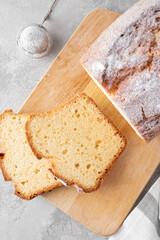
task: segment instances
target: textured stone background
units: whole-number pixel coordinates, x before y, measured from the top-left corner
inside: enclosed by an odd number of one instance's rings
[[[29,0],[25,1],[17,0],[0,0],[0,14],[1,18],[0,25],[0,113],[8,108],[12,108],[16,113],[19,109],[55,58],[85,16],[91,11],[98,8],[103,8],[122,13],[135,3],[138,0],[60,0],[50,19],[45,25],[52,35],[54,43],[51,53],[42,59],[38,60],[30,59],[22,54],[18,49],[16,43],[16,36],[18,31],[31,23],[40,23],[52,3],[52,0]],[[94,234],[49,203],[40,196],[28,202],[20,199],[13,194],[14,189],[12,182],[4,182],[0,173],[0,240],[49,240],[53,239],[60,240],[71,240],[94,239],[98,240],[107,238]]]

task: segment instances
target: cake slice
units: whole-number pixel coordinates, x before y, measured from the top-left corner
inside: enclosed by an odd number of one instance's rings
[[[100,36],[91,46],[81,60],[83,66],[96,83],[112,102],[115,106],[126,119],[136,132],[143,140],[148,141],[152,140],[157,135],[160,133],[160,0],[142,0],[136,4],[120,17],[100,35]]]
[[[99,186],[104,177],[105,173],[111,168],[125,147],[126,143],[125,139],[121,135],[117,128],[112,124],[89,97],[84,94],[80,95],[77,95],[74,99],[62,106],[48,113],[42,113],[32,114],[27,121],[26,126],[26,133],[28,141],[33,151],[38,158],[50,158],[52,157],[56,159],[53,165],[54,171],[54,175],[66,185],[73,185],[79,189],[79,191],[90,192],[96,190]]]
[[[15,188],[15,194],[24,199],[28,200],[42,193],[54,189],[62,184],[56,180],[51,172],[52,172],[52,163],[53,159],[43,159],[39,161],[32,152],[26,138],[25,131],[25,125],[28,118],[30,114],[15,114],[10,110],[6,110],[0,117],[0,147],[4,150],[5,154],[0,160],[1,162],[1,169],[5,180],[8,181],[10,180],[14,182]]]

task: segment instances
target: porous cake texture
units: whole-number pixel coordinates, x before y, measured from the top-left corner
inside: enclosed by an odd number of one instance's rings
[[[54,189],[62,184],[56,180],[51,172],[52,172],[52,163],[53,159],[43,159],[42,158],[40,162],[33,153],[27,141],[25,131],[25,126],[26,122],[30,115],[28,114],[15,114],[10,110],[6,110],[0,117],[0,148],[5,152],[4,156],[0,160],[1,164],[1,168],[5,181],[14,181],[15,190],[15,194],[24,199],[28,200],[42,193]]]
[[[54,175],[64,183],[68,185],[73,185],[81,191],[90,192],[97,189],[102,181],[106,172],[114,165],[115,161],[125,147],[126,143],[125,139],[122,136],[119,131],[101,111],[92,100],[84,94],[76,96],[74,99],[62,106],[50,112],[44,113],[31,114],[26,124],[26,133],[28,141],[33,151],[38,158],[43,158],[41,157],[50,158],[52,157],[56,159],[53,164]]]

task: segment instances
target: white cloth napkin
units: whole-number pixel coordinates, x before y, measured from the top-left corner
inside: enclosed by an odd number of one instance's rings
[[[160,178],[158,178],[156,182],[154,184],[149,191],[137,206],[129,215],[124,222],[120,228],[115,234],[108,238],[108,240],[160,240],[160,220],[158,220],[158,204],[160,189]]]

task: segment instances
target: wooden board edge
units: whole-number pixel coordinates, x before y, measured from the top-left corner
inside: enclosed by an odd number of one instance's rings
[[[96,15],[98,13],[103,11],[105,13],[109,12],[111,14],[116,14],[120,16],[121,14],[105,9],[96,9],[87,14],[80,24],[78,26],[69,39],[65,44],[63,48],[60,51],[54,60],[51,64],[49,68],[47,70],[43,75],[41,79],[31,92],[27,98],[18,111],[18,113],[24,113],[23,108],[27,103],[29,99],[30,99],[37,89],[37,88],[41,83],[42,81],[48,73],[56,61],[63,51],[65,49],[66,45],[68,45],[74,36],[75,35],[76,35],[78,31],[81,27],[81,25],[83,25],[86,20],[94,15]]]
[[[143,190],[147,184],[151,177],[154,173],[157,168],[155,169],[154,168],[149,178],[146,180],[145,185],[143,188],[141,188],[140,192],[134,202],[130,208],[130,209],[124,218],[122,218],[122,222],[119,224],[117,224],[117,227],[108,231],[108,230],[101,231],[97,231],[90,226],[89,225],[85,225],[80,221],[65,210],[63,210],[56,205],[52,203],[52,201],[48,198],[42,194],[41,193],[41,197],[42,197],[60,210],[62,211],[70,217],[76,221],[81,224],[89,230],[95,233],[96,234],[98,234],[102,236],[110,236],[117,232],[123,223],[129,215],[131,213],[130,211],[133,207],[138,198]],[[159,166],[159,163],[157,163],[157,167]],[[54,191],[53,189],[52,191]]]

